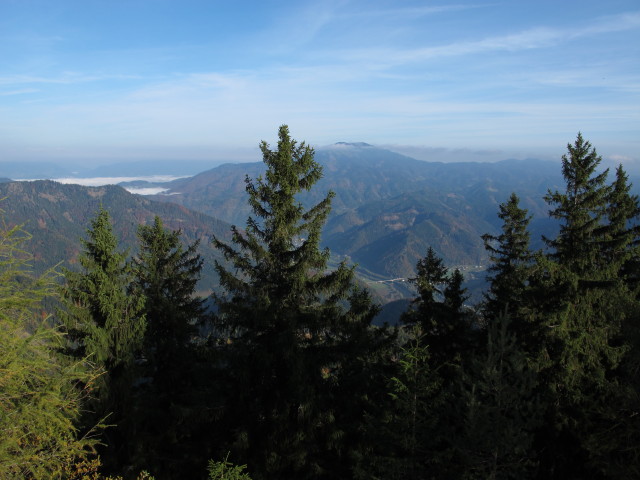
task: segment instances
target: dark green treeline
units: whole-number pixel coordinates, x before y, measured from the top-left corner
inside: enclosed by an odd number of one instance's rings
[[[107,211],[100,210],[89,228],[78,271],[66,271],[51,339],[38,343],[58,362],[57,389],[73,401],[62,417],[68,433],[48,448],[73,447],[60,466],[23,478],[100,478],[98,472],[132,478],[145,469],[157,479],[241,478],[270,479],[576,479],[637,478],[640,474],[640,406],[639,203],[621,166],[611,178],[593,147],[579,134],[561,160],[565,189],[546,194],[551,217],[558,220],[559,232],[542,252],[530,250],[529,216],[515,193],[497,211],[503,225],[499,234],[482,236],[492,263],[488,271],[488,288],[480,305],[469,307],[462,272],[449,270],[431,247],[416,266],[416,297],[396,328],[370,326],[379,309],[354,278],[354,267],[343,263],[329,267],[329,252],[320,248],[320,234],[331,208],[332,192],[311,208],[301,205],[296,195],[313,187],[323,174],[308,145],[291,140],[287,126],[280,127],[277,148],[260,144],[267,170],[263,177],[245,179],[252,215],[243,229],[234,227],[231,244],[213,239],[227,261],[216,266],[223,290],[209,305],[194,295],[202,264],[195,245],[183,246],[179,232],[166,229],[160,220],[139,228],[139,253],[133,257],[119,250]],[[7,465],[29,451],[0,443],[0,472],[13,472]],[[14,323],[12,329],[24,337],[40,332]]]

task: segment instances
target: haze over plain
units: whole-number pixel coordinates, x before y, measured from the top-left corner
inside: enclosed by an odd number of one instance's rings
[[[3,61],[0,65],[0,161],[80,162],[95,165],[145,159],[231,161],[259,161],[258,140],[273,142],[277,125],[289,123],[294,137],[318,146],[344,141],[364,141],[422,159],[438,161],[494,161],[510,158],[558,159],[580,129],[610,164],[621,162],[632,172],[640,162],[640,12],[637,1],[434,2],[336,1],[311,2],[291,1],[240,2],[139,0],[134,2],[28,1],[4,0],[0,2],[0,40]]]

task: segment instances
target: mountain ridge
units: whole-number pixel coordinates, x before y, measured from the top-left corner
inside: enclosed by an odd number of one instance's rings
[[[542,247],[539,233],[552,234],[554,228],[548,219],[547,206],[543,198],[549,188],[558,188],[563,184],[559,166],[555,162],[511,160],[489,163],[470,162],[450,164],[439,162],[427,162],[373,146],[344,142],[316,150],[315,159],[323,167],[323,176],[310,192],[301,194],[298,198],[306,208],[318,202],[330,191],[335,192],[331,213],[323,231],[322,245],[329,248],[334,256],[357,264],[360,274],[371,282],[394,278],[410,278],[415,275],[415,265],[431,246],[441,256],[447,266],[461,268],[470,282],[483,282],[488,259],[481,237],[484,233],[497,234],[499,229],[498,207],[514,190],[521,197],[521,206],[535,216],[532,225],[532,247]],[[163,202],[174,202],[218,218],[242,228],[252,212],[247,203],[245,177],[255,179],[264,172],[263,162],[237,164],[227,163],[188,178],[182,178],[166,184],[167,192],[150,197]],[[391,299],[407,294],[406,286],[399,289],[390,286],[391,292],[384,298]]]
[[[21,224],[32,237],[26,247],[34,256],[33,269],[41,272],[63,261],[65,267],[74,268],[81,248],[81,238],[86,238],[86,230],[101,205],[111,213],[114,231],[119,239],[121,248],[128,249],[134,254],[137,249],[137,226],[141,224],[151,224],[157,214],[168,229],[179,229],[183,232],[182,239],[185,245],[200,240],[199,252],[210,268],[204,271],[198,288],[203,291],[211,290],[218,282],[212,267],[215,261],[225,262],[222,255],[210,245],[213,234],[226,241],[230,241],[230,225],[225,222],[175,204],[157,202],[128,192],[121,187],[112,185],[93,187],[63,184],[48,180],[13,182],[0,184],[0,208],[3,212],[4,221],[10,226]]]

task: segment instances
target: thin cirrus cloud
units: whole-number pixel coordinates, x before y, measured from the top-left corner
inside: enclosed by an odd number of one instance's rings
[[[344,13],[340,13],[334,12],[332,20],[350,20],[368,18],[381,18],[387,21],[414,20],[419,17],[427,17],[445,13],[456,12],[475,9],[486,8],[487,5],[457,4],[452,5],[402,7],[377,9],[361,9]]]
[[[21,95],[38,92],[38,89],[28,88],[23,88],[21,89],[4,91],[0,90],[0,96],[6,96]]]
[[[184,74],[159,85],[144,87],[137,95],[155,95],[163,93],[205,90],[213,87],[229,91],[244,92],[265,90],[264,85],[269,85],[269,89],[273,89],[272,78],[280,85],[306,85],[308,90],[317,85],[321,88],[312,90],[316,92],[328,84],[339,88],[332,93],[339,93],[340,87],[365,79],[376,70],[380,70],[379,75],[398,79],[411,79],[411,75],[400,72],[392,72],[393,66],[424,62],[445,57],[468,56],[499,51],[511,51],[530,50],[554,46],[572,39],[640,27],[640,14],[634,13],[604,19],[584,27],[564,30],[542,27],[534,28],[513,34],[486,38],[480,40],[411,49],[368,49],[324,52],[330,61],[324,64],[320,62],[310,66],[297,66],[293,63],[258,69],[230,72],[215,72],[195,74]],[[568,85],[589,82],[589,77],[582,67],[573,71],[566,69],[557,71],[541,70],[528,72],[530,82]],[[638,84],[633,76],[619,88],[633,89]]]
[[[377,48],[346,51],[339,54],[344,60],[373,62],[379,64],[384,63],[386,67],[446,57],[451,57],[493,52],[506,51],[512,52],[517,51],[551,47],[562,42],[583,37],[640,28],[640,13],[635,12],[611,17],[605,17],[592,24],[579,28],[560,29],[547,27],[535,27],[517,33],[499,36],[495,36],[473,41],[455,42],[439,46],[433,46],[409,49]]]
[[[106,74],[102,74],[98,75],[79,72],[63,72],[59,74],[48,76],[26,75],[14,75],[0,76],[0,86],[11,85],[42,84],[55,84],[68,85],[103,81],[124,80],[138,80],[143,78],[138,75]],[[31,90],[34,92],[38,90]]]

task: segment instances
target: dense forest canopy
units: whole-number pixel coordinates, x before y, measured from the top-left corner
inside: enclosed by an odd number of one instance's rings
[[[613,174],[601,168],[601,157],[580,133],[562,158],[563,187],[546,192],[549,216],[558,223],[557,235],[544,237],[544,248],[534,251],[529,225],[533,218],[515,191],[495,212],[502,228],[481,238],[491,263],[482,302],[471,307],[460,269],[448,268],[432,247],[425,250],[411,281],[416,293],[397,326],[371,326],[378,309],[347,261],[331,266],[329,250],[321,247],[321,236],[335,198],[332,192],[309,197],[324,173],[310,146],[292,139],[287,126],[281,126],[275,148],[261,142],[264,173],[245,182],[250,214],[243,228],[232,226],[230,234],[209,233],[219,254],[214,264],[223,288],[212,298],[213,310],[195,291],[204,263],[195,241],[185,242],[182,230],[168,228],[159,218],[138,227],[136,255],[122,249],[109,211],[99,208],[79,243],[79,267],[36,276],[30,271],[29,236],[19,227],[3,226],[0,241],[0,477],[10,479],[194,478],[224,479],[509,479],[633,478],[640,476],[640,290],[640,204],[621,165]]]

